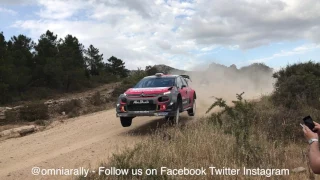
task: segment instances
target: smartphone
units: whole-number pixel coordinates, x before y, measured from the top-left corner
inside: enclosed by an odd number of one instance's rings
[[[318,131],[314,130],[316,131],[312,130],[314,129],[315,125],[311,117],[309,116],[307,116],[303,118],[303,121],[304,123],[311,131],[316,132]]]

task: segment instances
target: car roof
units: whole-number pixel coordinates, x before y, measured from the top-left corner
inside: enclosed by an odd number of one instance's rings
[[[143,77],[146,78],[175,78],[181,76],[179,75],[167,75],[169,74],[165,75],[166,74],[159,76],[154,75]]]

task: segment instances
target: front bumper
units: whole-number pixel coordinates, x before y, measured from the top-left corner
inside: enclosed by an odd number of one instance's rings
[[[147,116],[174,116],[175,114],[175,109],[174,107],[176,106],[175,101],[171,96],[168,96],[169,100],[165,102],[159,102],[159,97],[162,97],[160,96],[157,96],[153,97],[148,97],[144,98],[136,97],[125,97],[126,99],[126,103],[122,103],[121,98],[118,101],[118,103],[116,109],[116,116],[119,117],[128,117]],[[160,109],[161,105],[167,107],[164,109]],[[148,103],[146,104],[143,102],[147,101]]]
[[[175,114],[175,112],[171,111],[161,111],[163,112],[155,111],[129,111],[127,112],[117,112],[116,116],[119,117],[129,117],[146,116],[174,116]]]

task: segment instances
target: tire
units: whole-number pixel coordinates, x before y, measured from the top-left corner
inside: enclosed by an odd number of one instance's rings
[[[169,116],[165,117],[168,122],[173,125],[177,125],[179,124],[180,116],[180,112],[182,111],[181,108],[182,106],[181,101],[178,101],[177,106],[177,110],[176,108],[175,115],[173,116]]]
[[[128,127],[131,126],[132,122],[132,119],[134,118],[126,117],[120,117],[120,121],[122,126],[124,127]]]
[[[191,116],[195,116],[196,110],[196,101],[197,100],[193,99],[193,106],[192,104],[193,107],[192,108],[188,110],[188,115]]]
[[[176,110],[176,113],[172,120],[173,121],[172,124],[178,125],[179,124],[180,116],[180,108]]]

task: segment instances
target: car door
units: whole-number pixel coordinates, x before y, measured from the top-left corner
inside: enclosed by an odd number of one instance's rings
[[[189,106],[191,102],[190,95],[190,87],[189,87],[187,82],[186,79],[182,78],[181,77],[182,83],[183,87],[184,86],[183,90],[185,91],[186,99],[186,103],[185,101],[186,107],[190,107]]]
[[[187,87],[182,87],[186,85],[183,83],[183,79],[180,77],[178,77],[177,80],[177,85],[182,98],[182,103],[184,110],[188,105],[188,92]]]

